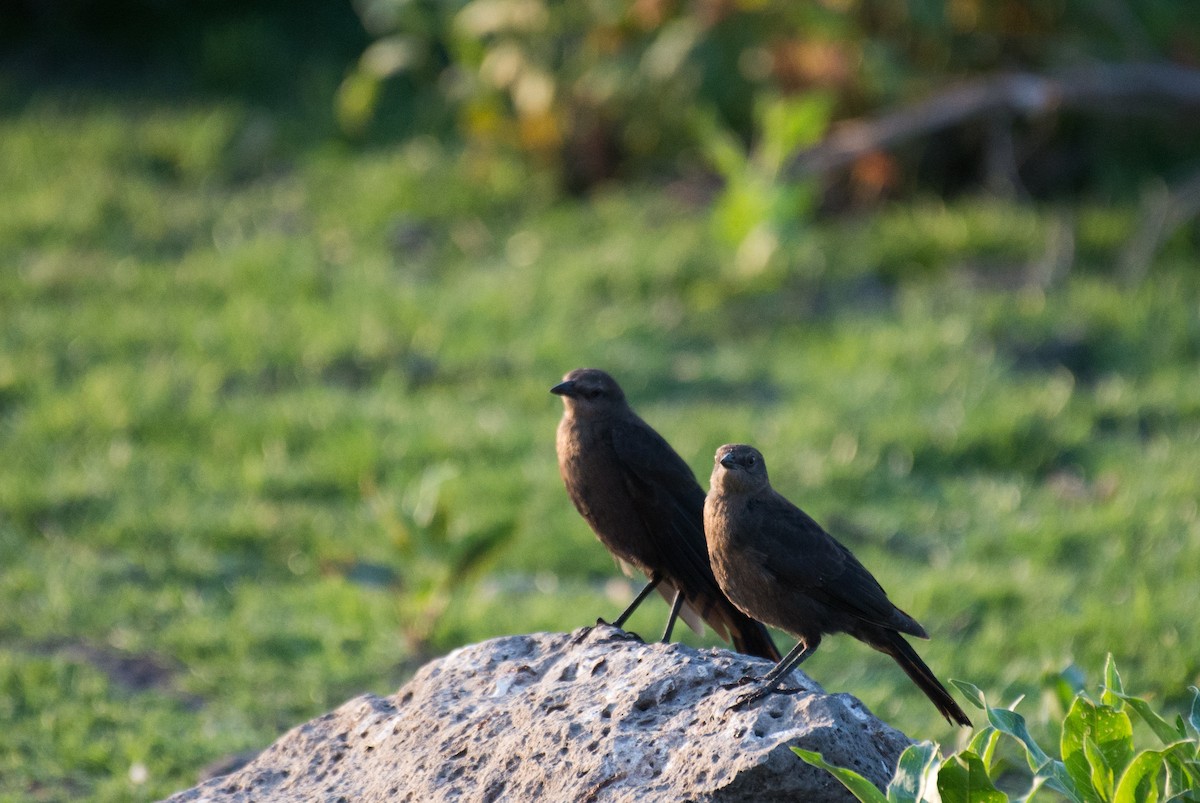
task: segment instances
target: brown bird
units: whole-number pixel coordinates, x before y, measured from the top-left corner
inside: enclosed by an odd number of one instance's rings
[[[743,613],[793,634],[798,640],[794,648],[761,680],[761,688],[735,702],[735,707],[767,695],[784,676],[818,649],[823,634],[845,632],[893,658],[950,722],[970,727],[970,720],[901,634],[929,638],[923,627],[889,600],[883,588],[853,554],[806,514],[772,488],[761,452],[748,445],[732,444],[718,448],[705,507],[705,528],[711,564],[722,590]]]
[[[699,634],[705,621],[740,652],[779,661],[780,655],[765,627],[740,611],[722,594],[710,565],[703,531],[704,493],[688,465],[659,434],[633,412],[616,380],[598,369],[576,369],[550,391],[562,397],[565,410],[557,431],[557,453],[561,475],[573,503],[604,545],[628,574],[634,568],[644,573],[650,581],[614,623],[619,628],[653,589],[657,588],[672,605],[662,641],[668,641],[679,615]]]

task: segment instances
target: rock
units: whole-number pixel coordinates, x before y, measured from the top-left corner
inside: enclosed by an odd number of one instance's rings
[[[698,801],[853,800],[836,778],[799,760],[788,748],[794,745],[818,751],[835,764],[852,767],[882,788],[890,777],[909,738],[875,718],[857,699],[845,694],[830,695],[798,671],[799,693],[773,695],[739,710],[726,710],[746,689],[721,687],[750,674],[758,678],[769,668],[768,662],[717,649],[698,650],[679,644],[648,644],[604,624],[570,634],[539,634],[498,638],[459,649],[426,665],[392,697],[360,696],[332,712],[291,730],[242,769],[172,796],[173,803],[281,800],[364,801],[608,801],[689,800]]]

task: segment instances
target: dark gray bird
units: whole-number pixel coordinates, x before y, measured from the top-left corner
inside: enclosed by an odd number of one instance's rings
[[[761,681],[762,687],[735,703],[741,705],[771,693],[778,681],[817,649],[824,634],[845,632],[893,658],[950,722],[970,727],[970,720],[901,634],[929,638],[923,627],[889,600],[883,588],[853,554],[806,514],[771,487],[762,454],[751,446],[735,444],[718,448],[705,507],[705,528],[711,565],[722,590],[743,613],[793,634],[799,642]]]
[[[668,641],[679,615],[699,634],[705,621],[740,652],[779,661],[780,655],[765,627],[739,611],[722,593],[710,567],[703,529],[704,493],[688,465],[659,434],[633,412],[617,382],[605,372],[594,369],[576,369],[550,391],[562,397],[565,410],[557,431],[557,452],[560,470],[570,498],[602,543],[614,555],[627,574],[634,568],[644,573],[650,581],[614,623],[619,628],[653,589],[657,588],[672,605],[662,641]]]

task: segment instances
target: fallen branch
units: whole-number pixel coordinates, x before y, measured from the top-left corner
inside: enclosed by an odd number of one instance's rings
[[[839,122],[822,142],[795,155],[787,173],[793,179],[845,167],[865,155],[966,121],[998,114],[1032,117],[1069,109],[1125,114],[1166,106],[1200,107],[1200,70],[1162,64],[1100,65],[1051,77],[1027,73],[1005,73],[947,88],[924,100],[874,119]]]

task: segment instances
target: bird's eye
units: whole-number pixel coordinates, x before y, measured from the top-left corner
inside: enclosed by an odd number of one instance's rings
[[[584,396],[589,399],[594,399],[598,398],[601,394],[601,390],[597,388],[591,388],[584,391]]]
[[[756,459],[753,455],[747,457],[746,465],[751,467],[755,465]]]

